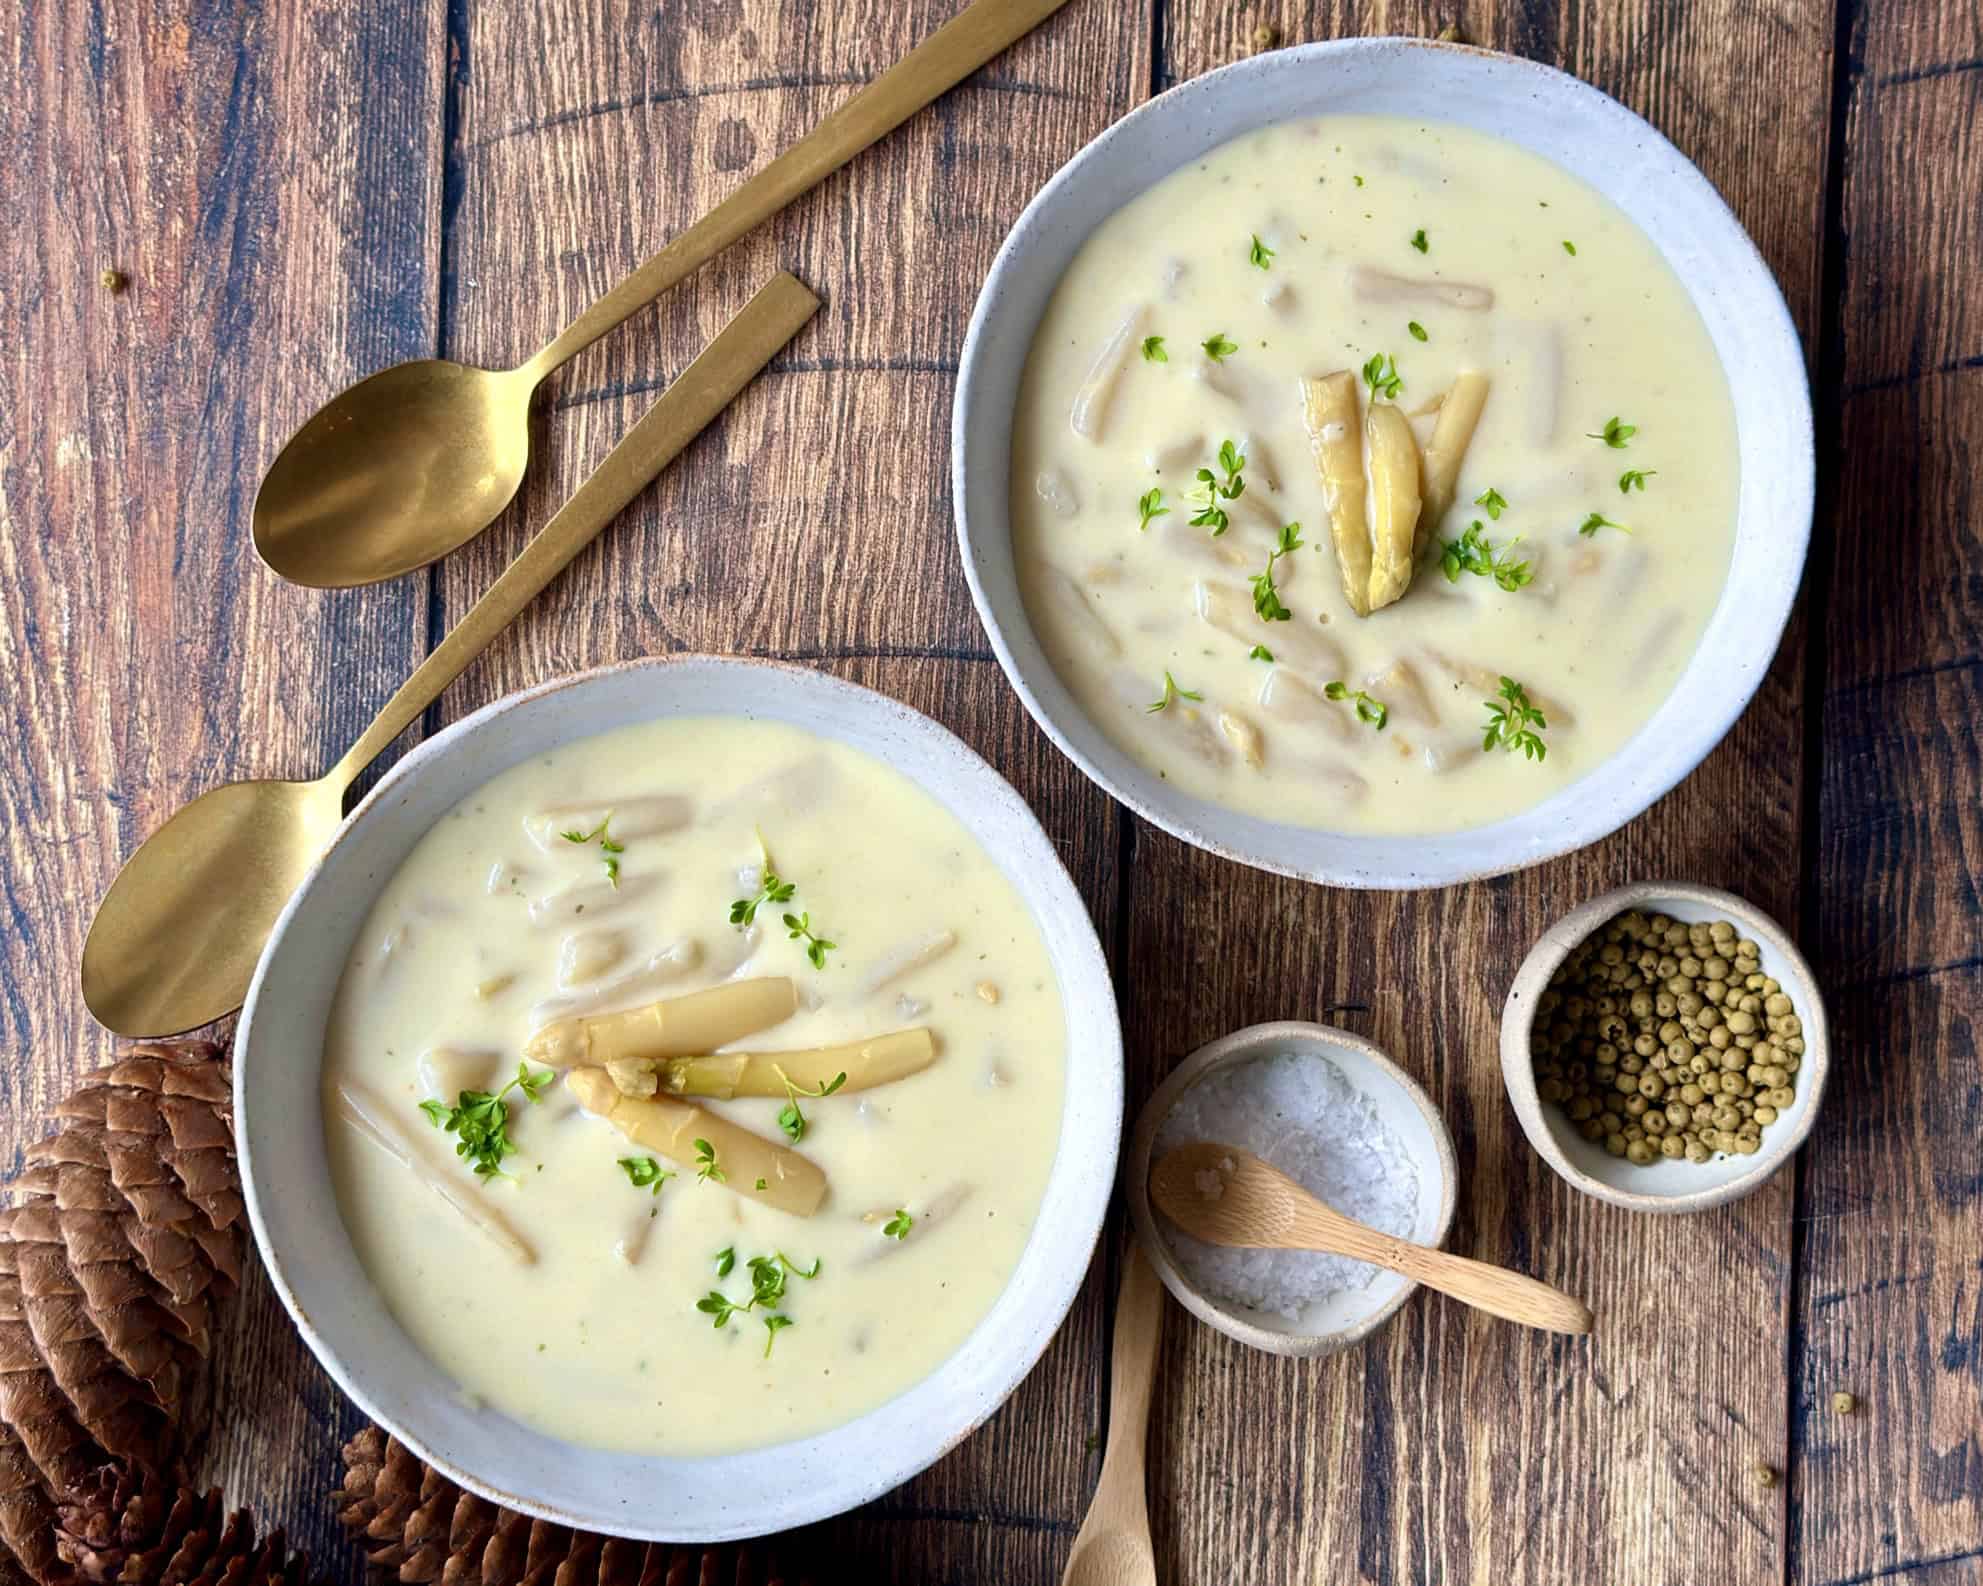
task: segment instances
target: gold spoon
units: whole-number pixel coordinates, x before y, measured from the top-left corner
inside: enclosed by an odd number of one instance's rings
[[[1145,1447],[1162,1318],[1163,1289],[1138,1240],[1130,1240],[1114,1324],[1111,1367],[1109,1428],[1101,1475],[1087,1515],[1072,1547],[1061,1586],[1155,1586],[1156,1575],[1147,1506]]]
[[[253,543],[268,567],[287,580],[316,587],[347,587],[380,581],[433,562],[481,533],[514,497],[529,456],[528,410],[533,391],[548,374],[819,182],[1060,8],[1066,0],[976,0],[579,315],[562,333],[517,369],[489,371],[438,358],[400,363],[362,380],[326,404],[288,442],[262,481],[253,509]]]
[[[1590,1333],[1594,1316],[1584,1304],[1535,1279],[1490,1264],[1397,1239],[1337,1213],[1270,1164],[1243,1149],[1215,1143],[1194,1143],[1173,1150],[1152,1166],[1149,1181],[1151,1202],[1183,1231],[1206,1242],[1235,1247],[1315,1250],[1360,1260],[1398,1273],[1493,1315],[1531,1327],[1572,1334]]]
[[[132,854],[99,906],[84,947],[81,977],[86,1004],[98,1020],[121,1035],[144,1037],[175,1033],[210,1022],[239,1007],[275,920],[342,820],[344,794],[351,782],[728,403],[813,314],[820,300],[790,274],[770,280],[671,385],[398,690],[353,747],[325,776],[311,782],[249,781],[216,788],[184,807]]]

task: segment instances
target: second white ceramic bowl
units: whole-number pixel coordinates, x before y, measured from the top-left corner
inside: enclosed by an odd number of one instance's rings
[[[811,671],[767,662],[686,657],[617,667],[550,683],[491,704],[427,741],[396,765],[360,806],[280,918],[250,990],[236,1040],[235,1103],[240,1166],[255,1237],[274,1285],[314,1353],[361,1408],[449,1478],[500,1503],[569,1526],[633,1537],[693,1543],[767,1533],[843,1511],[892,1487],[952,1448],[1003,1401],[1042,1353],[1078,1291],[1100,1228],[1114,1174],[1122,1113],[1122,1050],[1112,983],[1087,911],[1043,830],[1012,788],[950,732],[886,696]],[[854,747],[899,769],[958,818],[1020,892],[1045,940],[1066,1013],[1067,1072],[1058,1146],[1039,1215],[1010,1284],[962,1347],[931,1377],[866,1416],[819,1436],[738,1454],[701,1458],[643,1456],[574,1446],[466,1399],[420,1353],[365,1276],[339,1215],[325,1148],[319,1079],[325,1022],[348,954],[379,889],[438,819],[494,776],[549,749],[641,720],[716,714],[779,720]]]
[[[1174,1258],[1165,1230],[1170,1226],[1149,1204],[1148,1181],[1156,1136],[1179,1101],[1194,1086],[1221,1068],[1287,1052],[1315,1054],[1333,1062],[1400,1140],[1417,1167],[1420,1191],[1412,1242],[1436,1249],[1449,1234],[1457,1203],[1457,1164],[1450,1133],[1426,1091],[1371,1041],[1336,1027],[1300,1021],[1279,1021],[1246,1027],[1211,1041],[1188,1056],[1162,1082],[1140,1114],[1124,1160],[1125,1193],[1136,1231],[1164,1285],[1192,1314],[1219,1331],[1268,1354],[1319,1357],[1359,1343],[1390,1319],[1419,1285],[1401,1275],[1380,1270],[1366,1287],[1336,1291],[1309,1305],[1296,1321],[1216,1298],[1199,1287]]]
[[[1728,731],[1765,676],[1799,584],[1809,537],[1814,479],[1813,429],[1803,354],[1780,291],[1741,225],[1702,174],[1649,124],[1587,83],[1530,61],[1419,39],[1350,39],[1263,53],[1183,84],[1144,105],[1081,150],[1024,210],[989,272],[965,341],[953,415],[953,487],[963,559],[978,610],[1009,679],[1033,716],[1089,777],[1152,823],[1213,853],[1261,868],[1343,887],[1431,888],[1510,870],[1592,843],[1645,809],[1694,768]],[[1058,282],[1095,227],[1122,205],[1216,146],[1271,123],[1324,113],[1383,113],[1460,124],[1513,142],[1567,169],[1604,195],[1653,239],[1701,314],[1731,385],[1738,427],[1740,487],[1733,559],[1720,601],[1693,658],[1664,705],[1617,755],[1537,808],[1483,827],[1426,837],[1350,835],[1267,821],[1190,797],[1119,749],[1082,709],[1055,673],[1030,625],[1016,574],[1008,509],[1013,410],[1036,329]]]

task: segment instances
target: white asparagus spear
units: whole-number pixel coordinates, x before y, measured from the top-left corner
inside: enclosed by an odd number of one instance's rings
[[[1070,412],[1070,426],[1075,434],[1089,441],[1099,442],[1113,396],[1132,349],[1140,336],[1148,311],[1147,304],[1138,304],[1130,309],[1101,350],[1076,394]]]
[[[658,1059],[622,1059],[604,1065],[621,1093],[642,1098],[660,1094],[730,1099],[738,1096],[776,1098],[785,1094],[786,1081],[799,1091],[816,1091],[839,1078],[837,1091],[856,1092],[893,1082],[928,1067],[936,1051],[928,1028],[914,1027],[851,1043],[785,1051],[737,1052]]]
[[[531,900],[528,906],[528,916],[532,924],[542,929],[556,929],[580,920],[595,919],[639,901],[654,888],[655,878],[651,876],[620,876],[616,883],[602,877],[575,882]]]
[[[1367,412],[1366,427],[1370,458],[1372,521],[1372,564],[1368,601],[1369,610],[1375,611],[1395,602],[1407,592],[1414,569],[1414,536],[1420,517],[1420,471],[1418,450],[1407,419],[1394,403],[1373,402]]]
[[[958,940],[955,931],[940,929],[898,945],[877,961],[857,990],[857,997],[868,997],[938,960],[954,948]]]
[[[1351,269],[1352,295],[1365,302],[1434,304],[1472,312],[1484,312],[1493,308],[1495,296],[1491,288],[1481,285],[1401,276],[1359,264]]]
[[[826,1192],[826,1177],[816,1165],[797,1153],[775,1145],[699,1106],[661,1098],[639,1099],[624,1096],[602,1069],[581,1067],[566,1074],[565,1087],[586,1111],[605,1120],[633,1143],[686,1168],[709,1169],[709,1179],[739,1195],[806,1218],[816,1211]],[[710,1148],[708,1157],[700,1155],[703,1143]]]
[[[1300,619],[1266,624],[1256,615],[1250,596],[1232,586],[1201,579],[1193,587],[1194,606],[1201,621],[1246,645],[1264,643],[1282,664],[1326,681],[1343,677],[1346,664],[1343,648],[1309,621]]]
[[[561,941],[557,969],[557,982],[561,990],[568,992],[585,983],[594,981],[619,964],[626,951],[625,937],[620,931],[612,929],[592,929],[568,932]]]
[[[1424,499],[1414,546],[1415,554],[1422,553],[1431,534],[1436,531],[1453,501],[1459,472],[1485,403],[1489,385],[1486,375],[1472,370],[1460,372],[1441,407],[1424,456]]]
[[[564,1019],[538,1029],[524,1044],[524,1053],[532,1062],[561,1068],[602,1064],[624,1058],[659,1058],[711,1052],[743,1036],[775,1025],[790,1017],[797,1007],[796,988],[788,976],[730,982],[679,998],[664,999],[629,1010]]]
[[[586,845],[567,838],[566,833],[590,834],[609,821],[608,834],[618,842],[664,835],[687,826],[693,818],[693,805],[686,796],[675,794],[633,796],[615,801],[592,801],[537,810],[523,818],[524,832],[540,850],[552,853],[581,851]]]
[[[567,995],[549,997],[533,1004],[528,1013],[533,1028],[576,1014],[611,1011],[653,1000],[655,993],[691,974],[702,961],[703,951],[701,941],[692,937],[678,940],[650,954],[643,963],[610,980],[597,981]]]
[[[1357,419],[1356,376],[1346,370],[1302,381],[1304,420],[1329,513],[1337,563],[1346,598],[1356,616],[1367,616],[1371,557],[1369,529],[1365,519],[1365,482]]]
[[[475,1229],[524,1266],[536,1263],[536,1253],[501,1213],[483,1202],[468,1186],[454,1182],[441,1167],[432,1162],[408,1129],[389,1113],[376,1096],[356,1082],[346,1080],[337,1085],[337,1114],[343,1122],[403,1165],[416,1180],[435,1193]]]

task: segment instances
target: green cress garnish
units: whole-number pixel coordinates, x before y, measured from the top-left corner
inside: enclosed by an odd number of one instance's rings
[[[727,1175],[718,1165],[714,1148],[708,1140],[696,1137],[693,1142],[699,1182],[705,1181],[726,1182]]]
[[[1586,432],[1586,437],[1600,439],[1609,447],[1616,449],[1624,449],[1629,440],[1636,432],[1636,426],[1622,422],[1618,416],[1614,416],[1607,420],[1600,432]]]
[[[1562,241],[1562,247],[1569,256],[1576,257],[1577,253],[1577,249],[1572,241],[1566,239]]]
[[[1428,334],[1423,326],[1415,320],[1410,320],[1407,325],[1408,334],[1414,339],[1422,343],[1428,341]]]
[[[1171,673],[1167,669],[1163,675],[1163,692],[1159,699],[1146,707],[1146,712],[1155,713],[1164,710],[1175,700],[1180,698],[1202,702],[1203,698],[1202,693],[1180,688],[1176,683]]]
[[[837,947],[837,943],[820,936],[811,929],[809,913],[792,914],[788,912],[782,916],[782,922],[788,930],[788,938],[792,940],[802,940],[806,943],[805,950],[806,957],[815,969],[823,969],[827,952]]]
[[[898,1208],[884,1226],[882,1230],[883,1235],[900,1241],[905,1240],[914,1225],[914,1218],[904,1209]]]
[[[508,1135],[509,1110],[506,1098],[512,1090],[519,1090],[533,1104],[555,1076],[554,1069],[531,1075],[526,1065],[519,1062],[517,1074],[496,1093],[462,1089],[454,1107],[430,1098],[418,1104],[435,1126],[457,1136],[456,1155],[470,1161],[477,1177],[507,1177],[500,1163],[518,1149]]]
[[[1483,525],[1475,519],[1459,541],[1442,541],[1440,549],[1441,569],[1449,582],[1457,583],[1463,571],[1490,578],[1504,591],[1515,592],[1532,582],[1533,576],[1529,561],[1515,561],[1513,549],[1519,538],[1498,549],[1485,537]]]
[[[1215,362],[1220,362],[1238,350],[1237,344],[1229,339],[1222,333],[1215,333],[1201,343],[1202,350]]]
[[[1491,520],[1497,521],[1503,510],[1507,508],[1507,501],[1495,487],[1489,487],[1474,499],[1474,504],[1481,506]]]
[[[1632,532],[1627,525],[1609,519],[1599,512],[1593,511],[1586,518],[1579,527],[1578,533],[1585,537],[1594,537],[1601,528],[1612,528],[1628,534]]]
[[[1150,523],[1154,518],[1168,514],[1170,509],[1163,505],[1163,493],[1161,487],[1154,487],[1138,498],[1139,524],[1139,531],[1147,531]]]
[[[1483,750],[1490,750],[1498,745],[1505,751],[1519,750],[1531,761],[1540,761],[1546,758],[1547,749],[1536,729],[1547,729],[1547,722],[1543,713],[1531,703],[1523,685],[1503,675],[1500,679],[1500,700],[1484,702],[1489,713],[1483,735]]]
[[[1273,663],[1275,658],[1272,653],[1264,645],[1254,644],[1248,652],[1248,658]]]
[[[1164,344],[1165,338],[1159,335],[1145,337],[1141,345],[1141,354],[1145,361],[1156,363],[1166,363],[1169,358]]]
[[[1429,247],[1425,230],[1421,228],[1416,230],[1410,239],[1410,245],[1422,254],[1429,252]]]
[[[1250,577],[1256,614],[1265,622],[1290,620],[1291,613],[1280,600],[1273,575],[1275,563],[1282,557],[1290,554],[1302,546],[1299,523],[1289,523],[1281,528],[1275,548],[1270,551],[1265,570]]]
[[[781,904],[792,900],[796,885],[781,878],[773,867],[768,851],[760,836],[760,849],[763,859],[759,889],[753,898],[733,900],[729,915],[730,922],[741,929],[753,925],[759,907],[766,904]],[[788,913],[781,915],[790,939],[806,941],[806,956],[815,969],[823,969],[826,952],[836,947],[836,943],[821,937],[811,929],[809,913]]]
[[[1372,401],[1380,395],[1395,400],[1402,387],[1402,380],[1398,373],[1394,358],[1387,354],[1377,354],[1368,359],[1362,367],[1362,378],[1370,390]]]
[[[795,1145],[803,1139],[807,1125],[798,1101],[800,1097],[823,1098],[832,1095],[845,1084],[848,1076],[844,1071],[813,1089],[808,1089],[794,1085],[781,1068],[774,1064],[774,1071],[778,1076],[787,1094],[787,1104],[777,1116],[777,1125]]]
[[[1275,256],[1275,251],[1267,247],[1256,233],[1251,238],[1249,253],[1249,263],[1262,270],[1269,270],[1271,261]]]
[[[1628,469],[1621,474],[1618,482],[1621,493],[1628,494],[1635,488],[1643,492],[1646,487],[1645,483],[1648,478],[1656,476],[1659,470],[1650,470]]]
[[[1362,690],[1351,691],[1343,681],[1331,681],[1324,686],[1325,698],[1334,701],[1353,701],[1356,718],[1381,731],[1387,725],[1389,708]]]
[[[1217,457],[1218,475],[1209,467],[1202,467],[1195,472],[1198,483],[1189,494],[1199,509],[1189,520],[1190,525],[1210,527],[1213,538],[1224,534],[1229,526],[1229,517],[1220,502],[1237,500],[1244,493],[1245,483],[1242,473],[1248,459],[1236,449],[1232,439],[1223,441]]]
[[[785,1298],[788,1273],[810,1281],[819,1275],[823,1263],[817,1258],[810,1269],[801,1268],[780,1251],[772,1255],[751,1257],[747,1264],[752,1290],[750,1298],[741,1304],[732,1301],[719,1290],[712,1289],[694,1305],[697,1311],[711,1317],[713,1328],[722,1329],[733,1317],[756,1311],[768,1312]],[[767,1327],[766,1358],[770,1355],[772,1342],[777,1332],[794,1324],[788,1316],[774,1312],[763,1317]],[[735,1264],[734,1246],[716,1255],[718,1278],[727,1276]]]
[[[625,851],[623,845],[611,837],[608,830],[611,817],[610,811],[591,832],[586,832],[575,829],[561,832],[560,836],[567,842],[582,846],[598,841],[607,878],[617,890],[619,873],[619,855]]]
[[[1364,178],[1360,175],[1353,175],[1353,185],[1359,189],[1365,186]]]
[[[764,855],[759,888],[754,898],[733,900],[729,914],[730,923],[742,929],[754,923],[758,908],[765,904],[782,904],[792,899],[796,885],[783,880],[776,872],[760,840],[761,851]]]
[[[658,1196],[664,1183],[676,1175],[671,1170],[663,1169],[655,1158],[648,1156],[617,1159],[617,1164],[626,1175],[633,1188],[650,1188],[651,1193]]]

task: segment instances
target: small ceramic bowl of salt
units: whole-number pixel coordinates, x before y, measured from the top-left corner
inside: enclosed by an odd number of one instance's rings
[[[1414,1243],[1437,1247],[1448,1233],[1456,1207],[1456,1162],[1448,1129],[1425,1092],[1372,1042],[1332,1026],[1290,1021],[1249,1026],[1192,1052],[1159,1086],[1138,1120],[1124,1164],[1132,1220],[1157,1272],[1174,1297],[1199,1319],[1241,1342],[1275,1354],[1309,1356],[1336,1352],[1367,1337],[1401,1307],[1417,1284],[1399,1275],[1347,1258],[1306,1251],[1243,1249],[1208,1244],[1180,1231],[1149,1204],[1150,1165],[1178,1146],[1207,1140],[1241,1148],[1263,1158],[1345,1216]]]

